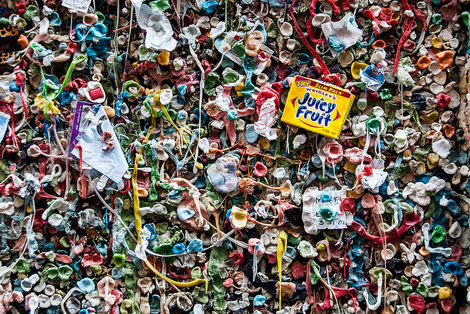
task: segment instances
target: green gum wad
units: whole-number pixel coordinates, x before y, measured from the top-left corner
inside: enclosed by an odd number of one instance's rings
[[[104,23],[106,18],[104,14],[98,11],[95,12],[95,13],[98,17],[98,23]]]
[[[320,281],[321,277],[318,276],[319,270],[319,265],[313,260],[312,260],[309,266],[307,271],[309,271],[311,276],[311,283],[312,285],[316,285]]]
[[[159,243],[152,249],[155,253],[158,253],[164,255],[169,255],[173,254],[172,252],[173,244],[184,241],[184,235],[182,231],[179,227],[175,226],[170,228],[166,234],[162,234],[159,239]],[[172,262],[176,259],[174,257],[170,257],[165,259],[168,262]],[[159,227],[159,223],[156,226],[157,230]],[[158,230],[157,233],[158,235]]]
[[[323,219],[329,222],[333,221],[335,217],[335,214],[333,210],[327,207],[325,208],[321,208],[320,210],[320,214]]]
[[[167,231],[169,226],[168,222],[160,222],[155,225],[155,230],[158,235],[162,235],[163,234]]]
[[[408,278],[405,276],[403,276],[401,277],[402,291],[406,293],[405,294],[409,295],[413,292],[413,288],[408,282]]]
[[[181,242],[184,240],[184,234],[182,230],[177,226],[175,226],[169,229],[171,238],[170,237],[170,241],[172,245],[176,243]]]
[[[204,286],[195,286],[192,292],[193,297],[199,302],[200,302],[205,304],[209,302],[209,295]]]
[[[19,273],[28,273],[31,271],[31,267],[27,260],[22,258],[18,260],[16,265],[15,266],[15,270]]]
[[[419,294],[426,298],[427,296],[428,298],[429,290],[429,289],[424,283],[420,282],[417,287],[417,290]]]
[[[424,156],[429,153],[430,149],[418,148],[420,149],[416,149],[413,153],[413,158],[414,156],[417,160],[418,159]]]
[[[151,168],[150,179],[152,183],[150,186],[149,192],[149,196],[148,198],[149,202],[154,202],[158,201],[158,193],[156,187],[156,182],[160,182],[160,175],[159,170],[157,166],[157,163],[152,159],[153,157],[153,148],[149,145],[145,147],[145,152],[149,160],[151,160]]]
[[[73,274],[73,270],[70,266],[66,265],[63,265],[58,268],[58,274],[59,278],[63,281],[68,281],[72,275]]]
[[[392,98],[393,97],[389,89],[388,88],[384,88],[382,89],[381,89],[379,93],[382,100],[388,100]]]
[[[191,270],[191,278],[195,280],[200,279],[202,279],[203,278],[202,273],[201,267],[197,266],[195,267]]]
[[[243,42],[237,42],[232,48],[235,53],[240,59],[244,60],[246,56],[246,53],[245,48]]]
[[[98,276],[102,274],[103,270],[101,266],[99,265],[93,265],[89,266],[89,267],[95,275],[99,275]]]
[[[165,11],[170,8],[170,6],[168,2],[168,0],[158,0],[156,1],[151,1],[149,4],[149,6],[153,9],[154,9],[158,10],[162,12]]]
[[[47,263],[44,267],[41,273],[41,276],[44,277],[45,280],[49,279],[50,280],[57,278],[58,274],[58,269],[55,265],[51,263]]]
[[[215,87],[219,84],[220,80],[220,76],[216,73],[212,72],[205,77],[204,82],[204,89],[205,93],[209,96],[211,96],[215,94]]]
[[[268,38],[275,38],[277,35],[278,31],[275,23],[271,20],[268,25],[266,29]]]
[[[11,172],[6,160],[0,160],[0,179],[1,181],[5,180],[8,175],[10,175]]]
[[[169,242],[165,242],[161,241],[164,242],[153,248],[153,252],[165,255],[169,255],[172,254],[172,249],[173,245]]]
[[[26,11],[23,15],[23,18],[27,20],[27,21],[31,21],[33,16],[37,16],[38,14],[38,9],[37,7],[33,5],[29,5],[26,9]]]
[[[427,218],[428,218],[432,217],[435,211],[436,204],[434,200],[431,200],[431,201],[430,205],[429,205],[424,217]]]
[[[445,239],[446,235],[446,233],[444,227],[440,225],[436,225],[433,230],[431,236],[431,240],[435,243],[437,244],[441,242]]]
[[[124,271],[125,269],[125,276],[124,280],[125,282],[126,288],[131,290],[135,290],[135,288],[137,280],[137,275],[136,270],[134,265],[130,263],[126,263],[125,266]]]
[[[291,246],[295,248],[297,248],[299,244],[302,239],[302,236],[300,235],[296,237],[292,235],[289,234],[287,241],[288,245]]]
[[[402,164],[398,167],[397,168],[395,172],[395,178],[400,178],[407,174],[409,171],[409,166],[406,162],[406,164]]]
[[[374,269],[373,274],[372,272],[372,277],[377,280],[378,280],[381,273],[383,274],[385,271],[385,269],[380,267],[381,268],[378,268]],[[387,269],[386,272],[386,277],[388,278],[392,278],[393,276],[390,270]]]
[[[124,299],[120,307],[120,313],[123,314],[127,314],[140,313],[140,311],[135,301],[131,299]]]
[[[462,11],[461,18],[465,25],[467,29],[467,33],[470,33],[470,13],[467,11],[463,12]],[[467,46],[470,46],[470,37],[468,40]]]
[[[124,222],[128,223],[128,224],[134,221],[134,214],[132,210],[130,210],[130,199],[127,198],[123,200],[123,209],[121,213],[121,216]]]
[[[325,183],[329,181],[329,178],[327,176],[319,175],[318,178],[319,181],[323,183]]]
[[[126,257],[126,255],[124,254],[114,253],[113,256],[113,263],[114,263],[116,267],[123,267],[125,263]]]
[[[366,124],[368,129],[369,134],[374,135],[379,131],[380,127],[380,120],[377,118],[371,118],[373,119],[369,119]]]
[[[147,60],[151,62],[157,62],[158,53],[152,51],[148,49],[143,45],[140,45],[138,49],[138,54],[141,60]]]
[[[209,274],[212,278],[214,293],[214,308],[215,312],[220,313],[224,312],[225,304],[224,298],[226,293],[223,283],[226,275],[224,264],[228,256],[227,250],[222,247],[214,247],[211,251],[208,270]]]
[[[70,248],[70,245],[68,237],[64,236],[60,238],[59,242],[62,246],[66,248]]]
[[[224,83],[228,84],[229,83],[235,83],[239,78],[238,72],[232,71],[228,73],[227,74],[223,79]]]

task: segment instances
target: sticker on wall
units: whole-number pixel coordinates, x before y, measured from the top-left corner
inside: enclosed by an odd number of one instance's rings
[[[10,122],[10,115],[7,114],[3,112],[0,112],[0,142],[4,140],[3,139],[7,131],[9,122]]]
[[[331,85],[311,79],[299,76],[295,76],[290,89],[282,117],[283,122],[303,128],[329,137],[336,138],[340,135],[343,126],[354,100],[354,96],[347,90]]]

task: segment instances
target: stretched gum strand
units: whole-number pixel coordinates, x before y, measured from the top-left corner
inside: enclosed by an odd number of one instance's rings
[[[330,307],[330,299],[329,292],[333,295],[336,305],[340,312],[341,312],[341,308],[338,301],[335,291],[334,292],[333,287],[322,278],[318,268],[319,268],[315,261],[311,260],[310,260],[308,266],[307,264],[308,269],[308,273],[310,272],[310,268],[313,268],[315,276],[321,281],[325,288],[325,299],[323,303],[317,304],[317,309],[323,310],[331,308]],[[310,286],[311,288],[311,284],[310,282]]]
[[[261,186],[268,189],[276,190],[282,193],[282,191],[286,188],[284,187],[272,187],[264,184],[258,181],[256,181],[256,185]]]
[[[311,46],[308,42],[299,26],[294,14],[293,9],[294,6],[297,0],[294,0],[291,5],[290,10],[290,14],[293,20],[295,30],[301,39],[301,40],[307,48],[312,54],[315,58],[319,64],[323,72],[323,76],[329,75],[330,73],[329,69],[328,68],[323,60],[317,52]]]
[[[187,282],[179,282],[175,281],[170,278],[167,277],[162,274],[146,259],[144,262],[157,276],[169,283],[178,287],[190,287],[202,284],[205,284],[205,288],[207,292],[208,286],[208,281],[205,279],[198,279],[193,281]]]
[[[134,209],[135,223],[135,227],[137,234],[137,244],[140,244],[141,241],[140,236],[141,236],[142,224],[139,199],[138,192],[137,180],[138,168],[138,163],[143,152],[144,148],[142,144],[139,151],[136,156],[134,163],[134,168],[131,180],[132,184],[133,194],[134,200],[133,198]],[[156,120],[155,109],[153,109],[152,118],[152,122],[150,127],[147,132],[144,142],[147,142],[150,136],[155,128],[156,124]]]
[[[80,55],[73,60],[68,69],[66,73],[66,75],[62,84],[60,88],[56,94],[54,96],[50,97],[44,97],[48,100],[44,109],[44,116],[49,120],[51,120],[49,116],[50,103],[54,101],[62,92],[70,80],[72,76],[75,66],[86,58],[85,55]],[[41,66],[41,74],[43,81],[45,81],[45,77]]]
[[[282,258],[283,254],[286,250],[287,244],[287,235],[285,231],[281,230],[278,235],[277,254],[277,263],[279,275],[279,311],[283,310],[282,309],[281,301],[282,299]]]
[[[382,215],[379,213],[375,214],[376,206],[372,211],[372,215],[374,222],[376,225],[379,231],[380,237],[382,241],[382,250],[385,252],[387,245],[387,239],[385,231],[381,226],[383,226],[384,222]],[[383,284],[384,290],[384,304],[386,304],[387,284],[386,274],[387,270],[387,256],[385,256],[384,261],[384,268],[385,276],[383,279],[383,283],[382,282],[381,277],[382,273],[380,274],[379,279],[379,286],[377,303],[372,307],[377,307],[375,310],[377,309],[380,304],[382,285]],[[366,301],[366,303],[370,309],[372,309],[369,303],[368,302],[368,298],[365,297]],[[364,295],[368,292],[364,291]]]
[[[420,216],[413,212],[408,212],[404,214],[404,220],[402,225],[397,229],[395,234],[386,236],[385,239],[388,243],[393,243],[397,241],[401,235],[405,233],[408,229],[417,224],[419,221]],[[369,239],[372,243],[377,244],[382,244],[382,237],[369,234],[361,224],[356,221],[352,221],[351,228],[357,232],[363,237]]]
[[[202,165],[198,162],[192,151],[190,151],[189,143],[188,142],[183,135],[183,133],[181,129],[176,125],[170,116],[167,110],[163,104],[161,104],[159,96],[162,90],[158,90],[160,91],[157,91],[153,94],[154,102],[163,113],[172,126],[175,128],[180,135],[183,141],[187,146],[191,156],[195,162],[195,166],[196,164],[198,169],[202,169]],[[187,132],[191,135],[193,134],[187,131],[185,132]]]

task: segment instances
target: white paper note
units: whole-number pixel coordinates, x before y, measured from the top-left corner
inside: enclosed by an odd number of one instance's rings
[[[342,229],[347,228],[346,215],[340,213],[340,206],[341,202],[344,197],[344,192],[341,190],[326,190],[320,191],[315,187],[311,187],[306,190],[303,195],[303,211],[302,218],[304,222],[305,231],[309,233],[313,233],[317,230],[330,229]],[[323,207],[332,210],[335,214],[333,221],[328,221],[322,218],[320,211]]]
[[[84,130],[82,134],[78,138],[78,145],[82,147],[82,154],[83,162],[95,169],[113,181],[119,183],[128,167],[128,165],[118,140],[110,123],[106,115],[104,108],[100,106],[100,107],[88,126]],[[102,140],[100,133],[97,129],[101,129],[101,132],[107,131],[111,132],[114,142],[114,148],[110,150],[102,150],[106,145]],[[76,148],[71,152],[76,158],[80,158],[78,149]]]
[[[63,0],[62,2],[62,6],[78,11],[83,12],[87,12],[91,2],[91,0]]]

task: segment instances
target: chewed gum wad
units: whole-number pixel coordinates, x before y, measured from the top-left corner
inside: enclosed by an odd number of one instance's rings
[[[470,0],[392,0],[370,1],[348,0],[204,0],[0,1],[0,313],[132,314],[205,313],[354,313],[409,314],[470,313],[470,175],[468,146],[470,142]]]

